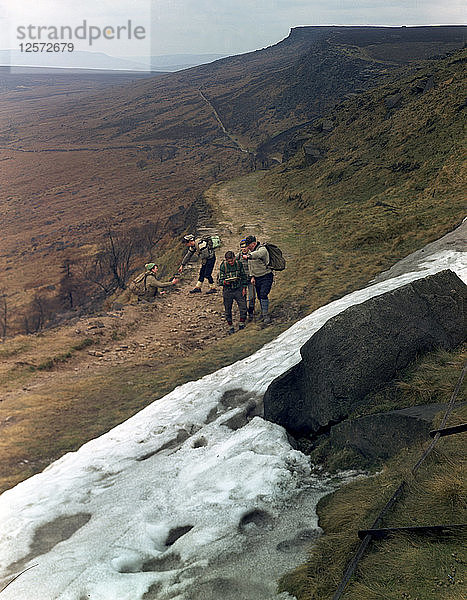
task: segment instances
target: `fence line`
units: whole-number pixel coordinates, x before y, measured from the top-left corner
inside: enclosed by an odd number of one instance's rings
[[[432,451],[441,436],[440,430],[444,428],[448,419],[460,390],[462,383],[467,372],[467,362],[466,362],[460,375],[447,407],[446,411],[441,424],[435,434],[433,439],[411,470],[411,474],[415,475],[423,462]],[[356,552],[347,567],[340,583],[336,591],[333,596],[332,600],[340,600],[344,591],[365,551],[373,537],[371,534],[366,534]],[[370,528],[371,530],[378,529],[381,522],[384,517],[396,502],[403,492],[407,485],[407,481],[403,480],[376,518],[374,522]]]

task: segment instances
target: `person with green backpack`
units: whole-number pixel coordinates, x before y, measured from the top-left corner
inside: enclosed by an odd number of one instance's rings
[[[196,240],[193,234],[184,235],[183,241],[187,244],[187,251],[177,272],[182,273],[184,267],[196,254],[201,260],[201,267],[196,285],[189,293],[200,293],[204,279],[207,279],[210,286],[206,293],[209,294],[216,293],[217,291],[212,275],[216,259],[214,248],[221,244],[218,236],[206,236]]]

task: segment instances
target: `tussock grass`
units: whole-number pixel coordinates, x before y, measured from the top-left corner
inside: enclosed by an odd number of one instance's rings
[[[408,482],[403,495],[386,517],[382,527],[420,526],[467,522],[467,489],[465,447],[465,433],[440,439],[435,449],[424,462],[414,477],[410,471],[422,451],[418,448],[407,449],[386,463],[380,473],[372,477],[356,480],[321,500],[318,506],[319,522],[325,533],[310,551],[308,562],[282,578],[280,588],[296,595],[299,600],[326,600],[331,598],[339,584],[344,570],[359,545],[357,531],[370,526],[380,511],[402,480]],[[384,598],[390,600],[403,598],[415,600],[463,599],[467,577],[467,536],[461,532],[443,536],[398,534],[384,540],[372,542],[343,596],[347,600]],[[407,385],[403,389],[406,406],[416,402],[418,391],[409,385],[415,381],[423,381],[432,376],[429,366],[440,353],[434,353],[431,357],[421,360],[405,377]],[[457,361],[457,353],[442,353],[444,364],[437,366],[438,378],[443,379],[449,375],[451,364]],[[450,416],[448,426],[467,421],[467,405],[458,405]],[[465,389],[458,400],[465,400]]]
[[[0,345],[0,358],[3,359],[11,358],[20,354],[27,350],[31,347],[31,340],[27,340],[24,336],[21,338],[16,338],[13,340],[8,340],[7,344],[4,341],[1,347]]]
[[[369,394],[364,400],[356,413],[349,416],[354,417],[404,408],[423,404],[448,403],[455,387],[460,373],[467,359],[467,348],[465,344],[452,351],[440,349],[418,357],[411,366],[398,374],[395,379],[379,391]],[[466,381],[464,381],[462,391],[465,397]]]
[[[31,366],[31,370],[36,370],[40,371],[45,370],[50,370],[59,364],[64,363],[68,360],[73,357],[75,353],[88,347],[94,344],[94,340],[90,338],[86,338],[71,347],[68,351],[61,353],[56,356],[49,358],[42,362],[37,365],[37,367]]]
[[[49,388],[40,387],[40,392],[33,390],[23,391],[20,405],[13,399],[0,403],[0,454],[2,458],[0,469],[0,491],[4,490],[40,471],[51,462],[57,459],[67,452],[74,451],[89,440],[103,434],[132,416],[146,406],[186,382],[198,379],[207,374],[247,356],[275,337],[285,329],[286,325],[276,325],[264,329],[254,328],[237,333],[234,340],[228,338],[166,366],[162,361],[150,367],[146,364],[117,367],[88,376],[84,373],[74,376],[68,373],[61,378],[54,378]],[[34,374],[29,372],[28,378]]]

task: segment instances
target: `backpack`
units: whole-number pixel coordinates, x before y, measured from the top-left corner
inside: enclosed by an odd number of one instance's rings
[[[286,266],[286,262],[279,247],[274,244],[270,243],[264,243],[263,245],[265,246],[269,254],[269,260],[268,267],[273,270],[280,271],[284,270]]]
[[[219,236],[217,235],[206,235],[201,238],[202,241],[206,242],[208,246],[210,249],[214,249],[220,246],[221,246],[221,241]]]
[[[149,273],[147,272],[143,272],[130,282],[129,286],[128,286],[131,292],[139,296],[141,296],[145,294],[147,290],[146,285],[146,278]]]

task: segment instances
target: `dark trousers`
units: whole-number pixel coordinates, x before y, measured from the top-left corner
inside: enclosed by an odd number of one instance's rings
[[[212,274],[216,259],[215,255],[211,258],[207,259],[206,263],[202,265],[199,275],[198,279],[201,284],[204,280],[206,278],[211,285],[214,283],[213,279]]]
[[[263,299],[267,299],[272,287],[273,279],[273,273],[271,272],[259,277],[255,277],[255,284],[257,295],[259,300]]]
[[[240,322],[244,322],[246,318],[247,309],[245,296],[242,295],[242,288],[240,287],[236,289],[230,289],[224,286],[223,291],[223,300],[225,311],[225,316],[227,321],[229,325],[232,324],[232,309],[234,300],[236,301],[240,314]]]

